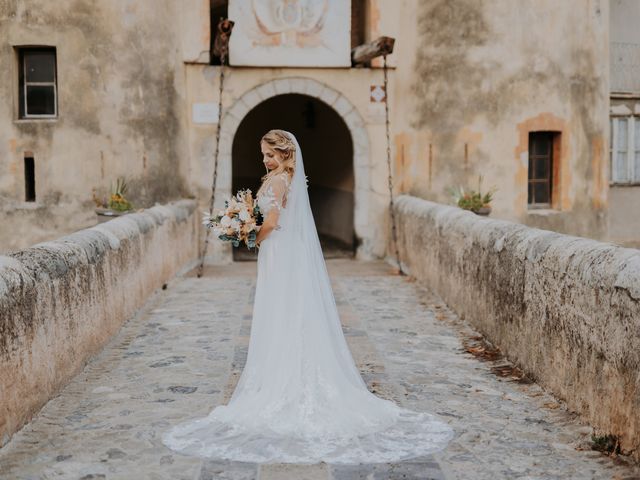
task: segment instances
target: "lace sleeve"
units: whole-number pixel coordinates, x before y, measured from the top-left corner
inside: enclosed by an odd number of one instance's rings
[[[289,183],[288,180],[288,174],[278,175],[272,179],[267,191],[269,199],[270,204],[278,209],[278,212],[284,206],[286,206],[286,200]]]

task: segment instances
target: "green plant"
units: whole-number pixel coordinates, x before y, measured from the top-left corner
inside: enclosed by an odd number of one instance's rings
[[[133,209],[133,205],[125,198],[125,193],[127,192],[128,186],[124,178],[122,177],[118,177],[114,185],[112,182],[111,189],[111,194],[108,203],[108,208],[113,210],[122,212],[127,211]]]
[[[592,440],[592,449],[603,452],[609,454],[621,454],[620,441],[619,437],[613,434],[601,435],[592,434],[591,438]]]
[[[457,206],[463,209],[472,211],[476,213],[483,208],[489,208],[494,196],[494,194],[497,189],[493,187],[486,192],[482,194],[482,176],[479,176],[478,185],[478,190],[466,189],[462,186],[456,188],[449,188],[450,192]]]

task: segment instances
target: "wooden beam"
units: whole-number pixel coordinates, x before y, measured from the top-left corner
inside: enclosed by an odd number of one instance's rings
[[[391,54],[394,48],[395,38],[383,36],[373,41],[356,47],[352,50],[351,55],[352,65],[364,64],[379,56]]]

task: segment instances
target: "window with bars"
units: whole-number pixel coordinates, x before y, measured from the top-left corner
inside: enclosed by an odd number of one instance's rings
[[[554,137],[559,134],[555,132],[529,132],[529,139],[528,185],[528,206],[534,208],[550,208],[552,203],[554,148]]]
[[[19,83],[20,93],[19,118],[51,118],[57,116],[56,54],[55,47],[30,47],[18,48],[19,64]]]
[[[640,117],[630,116],[625,117],[615,117],[611,118],[611,147],[610,151],[611,173],[610,177],[613,184],[636,184],[640,183]]]

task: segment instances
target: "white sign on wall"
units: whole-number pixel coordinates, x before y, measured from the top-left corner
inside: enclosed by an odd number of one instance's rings
[[[351,65],[350,56],[351,0],[229,0],[229,17],[235,24],[230,40],[229,63],[235,66],[284,66],[347,67]]]
[[[219,120],[219,111],[218,104],[214,103],[194,103],[192,106],[192,121],[197,124],[217,124]]]

